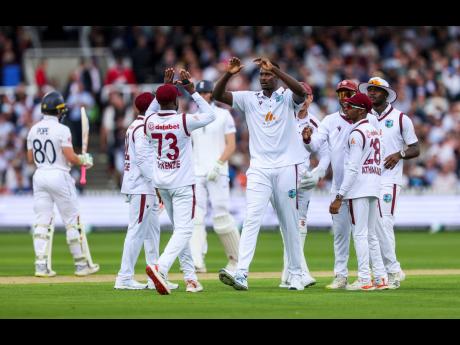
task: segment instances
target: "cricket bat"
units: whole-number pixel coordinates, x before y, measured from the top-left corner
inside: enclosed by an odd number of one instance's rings
[[[89,129],[89,123],[85,108],[81,106],[81,113],[82,135],[82,154],[88,153],[87,152],[88,145]],[[86,183],[86,167],[82,165],[81,168],[81,173],[80,184],[85,185]]]

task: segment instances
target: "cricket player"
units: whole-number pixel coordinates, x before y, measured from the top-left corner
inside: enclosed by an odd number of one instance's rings
[[[333,176],[331,190],[331,198],[334,199],[340,188],[343,181],[344,171],[344,152],[347,146],[348,136],[353,124],[351,120],[347,117],[344,100],[355,95],[358,90],[356,83],[351,80],[343,80],[337,84],[336,91],[340,105],[339,111],[326,116],[319,125],[318,130],[314,132],[308,140],[304,140],[305,146],[310,152],[318,152],[323,144],[327,143],[329,150]],[[348,264],[351,227],[352,226],[349,216],[348,204],[343,204],[338,214],[332,214],[332,226],[334,237],[334,254],[335,258],[334,267],[334,272],[335,276],[331,284],[326,286],[327,289],[345,289],[348,282]],[[301,187],[311,183],[316,184],[318,177],[319,171],[312,171],[312,176],[306,176],[301,179]],[[367,118],[374,127],[378,126],[375,116],[369,114]],[[373,243],[371,248],[375,248],[375,243]]]
[[[413,124],[409,117],[393,107],[391,103],[396,101],[397,95],[386,80],[378,77],[370,78],[369,83],[363,83],[359,85],[360,92],[367,93],[372,102],[372,114],[377,117],[379,128],[382,132],[385,152],[380,201],[383,217],[377,222],[377,234],[379,238],[382,255],[388,275],[390,289],[396,289],[400,287],[400,282],[406,278],[396,257],[396,249],[394,231],[394,225],[396,204],[401,188],[402,183],[403,161],[418,157],[420,153],[420,148]]]
[[[350,205],[348,209],[352,227],[352,231],[358,264],[358,278],[354,283],[347,285],[346,290],[370,291],[377,289],[388,289],[386,272],[383,263],[375,230],[376,222],[379,215],[378,207],[380,191],[380,181],[382,170],[381,134],[366,118],[372,107],[370,99],[364,94],[358,93],[350,98],[344,99],[348,119],[353,122],[352,128],[348,137],[344,153],[345,160],[343,180],[334,201],[330,204],[330,214],[337,214],[343,203]],[[374,281],[372,280],[369,261],[371,257],[373,267]],[[371,239],[377,246],[376,250],[370,251],[370,245]]]
[[[184,276],[187,292],[198,292],[204,290],[197,278],[190,250],[190,241],[194,226],[193,222],[195,211],[195,177],[192,158],[191,132],[214,121],[216,117],[213,109],[195,90],[194,84],[190,82],[191,77],[189,72],[181,70],[180,74],[181,82],[187,92],[189,92],[196,103],[201,113],[191,115],[177,113],[179,92],[173,84],[164,84],[157,89],[156,98],[161,108],[157,113],[150,114],[145,121],[144,132],[152,142],[156,153],[153,172],[150,172],[153,183],[158,190],[173,225],[173,234],[155,266],[147,265],[146,272],[155,284],[157,292],[161,294],[170,294],[170,290],[167,284],[167,275],[174,261],[178,256]],[[144,168],[150,158],[148,154],[138,156]],[[148,164],[146,170],[148,174]]]
[[[237,271],[233,272],[222,268],[219,273],[219,278],[223,283],[231,286],[237,290],[248,290],[247,278],[249,267],[254,255],[258,234],[265,211],[270,199],[277,213],[286,248],[288,260],[288,272],[290,276],[290,290],[305,290],[301,280],[302,268],[302,254],[298,229],[298,208],[297,189],[298,165],[304,161],[302,144],[297,135],[295,113],[306,99],[306,91],[299,82],[280,70],[278,66],[265,58],[258,58],[253,61],[260,67],[260,82],[262,90],[257,92],[249,91],[228,92],[225,89],[229,79],[244,67],[238,58],[234,57],[229,60],[226,72],[217,82],[213,92],[213,98],[229,105],[245,114],[249,132],[250,166],[247,172],[247,190],[246,195],[247,209],[240,240]],[[279,78],[287,85],[288,89],[277,86]]]
[[[238,250],[240,235],[233,218],[229,211],[229,200],[230,196],[228,160],[234,152],[236,147],[236,129],[234,120],[229,111],[219,107],[212,100],[213,82],[202,79],[196,86],[196,90],[212,107],[216,115],[216,120],[206,126],[192,132],[193,157],[196,180],[196,195],[197,203],[195,219],[195,227],[190,244],[193,260],[197,272],[206,272],[205,257],[207,250],[205,219],[209,198],[212,208],[214,229],[222,244],[228,260],[226,268],[231,271],[235,271],[238,259]]]
[[[305,242],[307,234],[307,216],[311,195],[310,190],[316,186],[320,178],[324,177],[330,162],[328,143],[324,143],[319,151],[319,164],[310,172],[310,151],[303,149],[304,158],[304,162],[299,165],[299,179],[305,176],[316,177],[311,179],[305,184],[300,186],[298,190],[299,217],[298,228],[301,240],[301,250],[304,251]],[[313,93],[312,89],[307,83],[301,82],[307,93],[306,98],[300,109],[296,114],[297,130],[299,139],[302,140],[302,132],[305,127],[311,127],[315,132],[320,122],[316,117],[309,112],[309,107],[313,100]],[[310,274],[305,256],[304,254],[302,260],[302,282],[305,287],[313,286],[317,281]],[[286,248],[284,248],[284,262],[280,288],[287,288],[290,286],[288,273],[287,269],[288,265]]]
[[[42,120],[33,125],[27,137],[27,156],[30,163],[34,162],[37,168],[33,176],[33,189],[35,220],[33,235],[33,241],[35,253],[35,277],[52,277],[57,274],[52,269],[52,243],[54,232],[54,205],[56,204],[66,229],[67,242],[75,263],[75,276],[85,276],[99,271],[99,265],[92,262],[83,224],[80,221],[75,183],[69,172],[72,164],[77,165],[84,165],[88,170],[93,164],[92,156],[88,153],[76,155],[73,149],[71,133],[69,128],[60,123],[67,112],[67,107],[61,94],[56,91],[51,91],[44,96],[41,105],[41,111],[44,115]]]
[[[116,279],[114,289],[120,289],[137,290],[144,289],[148,286],[134,280],[134,268],[143,243],[147,265],[156,265],[159,255],[160,232],[159,211],[160,213],[159,202],[154,186],[141,173],[136,157],[139,150],[144,146],[148,146],[144,132],[145,111],[155,98],[152,93],[146,92],[137,96],[134,103],[138,116],[128,128],[125,137],[125,153],[124,172],[121,193],[125,194],[129,207],[129,224],[124,244],[121,267]],[[168,282],[170,289],[175,289],[179,285]],[[153,170],[153,159],[150,166]],[[154,289],[153,282],[149,286]]]

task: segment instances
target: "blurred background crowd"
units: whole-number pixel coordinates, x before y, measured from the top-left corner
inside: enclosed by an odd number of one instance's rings
[[[21,193],[30,191],[34,167],[27,164],[25,141],[29,128],[41,118],[39,105],[42,95],[54,88],[63,93],[70,111],[64,122],[71,128],[76,152],[81,145],[80,106],[84,105],[89,110],[91,121],[91,137],[90,152],[98,156],[108,188],[116,188],[120,182],[123,164],[124,133],[134,116],[132,101],[137,94],[162,82],[164,69],[171,66],[188,68],[195,82],[203,79],[216,81],[223,72],[229,57],[238,56],[246,67],[228,83],[231,90],[259,90],[258,70],[251,60],[263,54],[278,62],[283,70],[312,87],[315,99],[309,111],[320,119],[339,109],[334,86],[341,80],[348,79],[363,82],[376,75],[386,79],[399,95],[393,106],[405,113],[412,119],[421,145],[421,156],[404,164],[405,188],[431,188],[440,193],[458,191],[460,184],[460,27],[268,27],[92,27],[64,27],[60,30],[51,30],[46,27],[0,27],[0,193]],[[63,83],[49,76],[49,61],[44,57],[34,66],[33,79],[26,78],[24,56],[29,48],[53,46],[53,42],[73,42],[78,47],[83,46],[88,49],[109,48],[113,55],[106,67],[99,58],[82,58]],[[244,119],[240,114],[232,110],[237,126],[237,151],[230,160],[232,189],[245,191],[245,172],[249,165],[248,134]],[[194,112],[194,104],[185,97],[181,100],[181,110]],[[330,174],[318,187],[326,191],[330,185]],[[34,92],[29,91],[31,85],[35,86]]]

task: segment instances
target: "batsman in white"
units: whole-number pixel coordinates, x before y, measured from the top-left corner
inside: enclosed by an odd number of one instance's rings
[[[393,107],[391,103],[396,100],[397,94],[389,85],[387,81],[378,77],[370,78],[368,83],[359,84],[359,90],[368,95],[372,102],[372,114],[376,116],[378,120],[379,128],[382,132],[385,152],[380,201],[383,217],[377,222],[377,234],[379,238],[383,259],[388,275],[390,289],[396,289],[400,287],[400,282],[406,278],[396,257],[396,248],[394,232],[395,210],[402,183],[403,161],[418,157],[420,153],[420,148],[413,124],[409,117]]]
[[[67,242],[75,264],[75,276],[85,276],[99,271],[99,265],[92,262],[84,227],[80,220],[75,182],[69,173],[72,164],[77,165],[84,165],[88,170],[93,164],[93,159],[89,153],[76,155],[73,149],[70,129],[60,123],[67,111],[66,105],[62,96],[58,91],[52,91],[45,95],[41,104],[41,111],[44,115],[42,120],[32,126],[27,138],[27,156],[30,163],[34,162],[37,168],[33,176],[34,209],[36,220],[33,233],[33,239],[35,254],[35,276],[42,277],[51,277],[57,275],[52,269],[52,243],[54,232],[54,204],[56,204],[66,229]]]
[[[120,270],[117,276],[114,288],[119,289],[139,290],[147,287],[154,288],[154,283],[150,281],[148,285],[137,282],[134,278],[134,268],[143,243],[147,265],[156,265],[159,255],[160,227],[159,217],[160,205],[156,192],[150,180],[146,179],[138,166],[137,153],[141,148],[148,145],[144,132],[145,111],[153,101],[154,97],[152,93],[146,92],[137,96],[134,103],[138,116],[128,128],[125,137],[125,153],[124,172],[121,193],[125,194],[129,207],[129,224],[124,244]],[[170,289],[175,289],[179,285],[168,282]],[[150,170],[153,170],[153,160],[150,161]]]
[[[246,198],[247,202],[246,215],[240,240],[237,271],[233,272],[225,269],[220,269],[219,278],[223,283],[231,286],[237,290],[248,290],[247,278],[249,267],[254,255],[260,226],[270,199],[277,213],[288,256],[288,272],[290,276],[290,290],[305,290],[301,281],[302,267],[302,254],[298,229],[298,210],[297,189],[298,165],[303,163],[303,157],[298,153],[303,151],[302,144],[297,135],[295,113],[306,98],[306,92],[300,83],[279,69],[277,65],[265,58],[258,58],[253,61],[260,67],[260,82],[262,90],[257,92],[247,91],[229,92],[225,90],[229,79],[243,68],[239,59],[233,56],[229,62],[226,73],[217,82],[213,92],[213,98],[229,105],[245,114],[249,132],[249,145],[251,158],[250,167],[247,172],[247,185]],[[279,78],[287,85],[288,89],[277,86]]]
[[[156,99],[160,105],[161,110],[148,116],[145,121],[145,133],[152,141],[156,154],[152,176],[153,183],[158,190],[167,212],[173,225],[173,233],[156,266],[147,265],[146,272],[155,284],[157,292],[161,294],[171,294],[166,281],[168,272],[178,256],[185,280],[187,292],[198,292],[204,289],[198,281],[190,249],[190,240],[194,229],[195,203],[195,177],[192,158],[191,132],[206,125],[215,120],[214,110],[195,90],[194,84],[190,82],[191,76],[187,71],[181,69],[180,76],[182,85],[197,104],[201,113],[195,114],[177,114],[179,93],[175,85],[165,84],[159,87],[156,92]],[[140,161],[145,161],[152,158],[148,153],[144,156],[139,156]]]
[[[318,128],[305,143],[307,150],[314,152],[318,152],[324,143],[328,144],[331,162],[333,177],[331,189],[331,198],[333,201],[339,190],[343,180],[344,172],[344,152],[347,146],[348,136],[353,125],[352,121],[348,119],[347,115],[344,108],[345,106],[344,98],[351,97],[359,90],[357,84],[351,80],[342,80],[336,87],[336,91],[340,106],[339,111],[325,116]],[[331,284],[326,286],[327,289],[344,289],[348,281],[348,263],[350,242],[351,226],[348,207],[348,204],[343,204],[338,214],[332,214],[332,226],[334,237],[334,272],[335,276]],[[301,186],[317,182],[319,171],[316,171],[309,176],[302,177]],[[367,118],[374,127],[378,127],[375,116],[368,114]],[[373,243],[372,248],[376,245]]]
[[[310,171],[310,152],[304,148],[303,152],[304,156],[304,163],[299,165],[299,183],[309,177],[308,181],[300,186],[298,190],[299,218],[298,228],[301,241],[301,249],[303,253],[307,234],[307,216],[311,195],[310,190],[316,186],[320,178],[324,177],[330,162],[329,149],[326,142],[323,144],[319,151],[319,165]],[[301,82],[307,93],[306,98],[300,109],[296,114],[298,139],[302,140],[302,132],[305,127],[309,127],[316,131],[320,122],[314,115],[309,112],[309,107],[313,100],[313,90],[307,83]],[[313,286],[317,281],[310,274],[307,262],[304,254],[302,260],[302,282],[305,287]],[[288,267],[286,247],[284,250],[284,262],[280,288],[288,288],[290,285],[287,267]]]
[[[207,212],[208,197],[212,207],[214,229],[224,248],[228,262],[226,268],[232,271],[236,270],[238,258],[238,250],[240,235],[233,218],[229,211],[229,200],[230,196],[228,160],[236,149],[236,127],[232,116],[228,110],[218,107],[212,100],[213,82],[202,79],[196,86],[196,90],[212,107],[216,115],[216,120],[206,126],[192,132],[192,138],[194,165],[196,180],[196,197],[197,201],[195,219],[195,227],[190,244],[195,267],[197,272],[206,273],[205,257],[207,250],[205,216]]]
[[[346,286],[347,290],[369,291],[377,289],[381,290],[388,289],[386,272],[383,263],[375,230],[378,215],[379,205],[380,183],[382,167],[381,136],[379,132],[366,118],[371,109],[371,101],[365,94],[357,93],[353,97],[344,99],[347,116],[353,123],[351,131],[348,137],[344,153],[345,157],[344,173],[343,180],[334,201],[330,204],[330,214],[337,214],[343,203],[349,204],[349,215],[352,225],[352,231],[358,264],[358,279],[353,283]],[[374,280],[371,279],[370,260],[372,261]],[[370,249],[370,245],[377,245],[372,252]]]

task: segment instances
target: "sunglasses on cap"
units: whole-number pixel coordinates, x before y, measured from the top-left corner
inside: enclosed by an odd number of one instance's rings
[[[338,93],[337,94],[339,99],[350,98],[356,94],[357,93],[351,90],[340,90],[336,92]]]
[[[345,103],[344,106],[345,109],[352,109],[350,108],[359,109],[366,110],[366,108],[355,105],[349,103]]]

